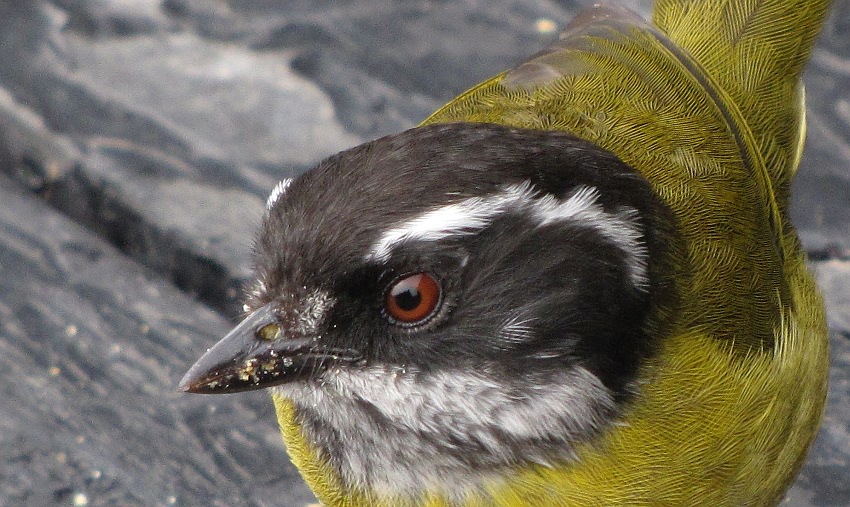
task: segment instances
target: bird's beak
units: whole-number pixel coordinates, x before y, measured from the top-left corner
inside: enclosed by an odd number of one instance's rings
[[[316,337],[287,337],[279,324],[270,303],[254,311],[221,340],[206,352],[188,371],[178,385],[178,390],[194,393],[209,394],[231,393],[265,388],[311,377],[331,363],[352,362],[359,360],[359,356],[355,351],[325,347],[319,344]]]

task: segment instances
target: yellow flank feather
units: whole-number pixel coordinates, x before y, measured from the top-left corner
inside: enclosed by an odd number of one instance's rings
[[[626,10],[600,7],[579,16],[549,50],[469,90],[433,114],[423,123],[486,122],[518,127],[567,131],[609,150],[643,174],[674,213],[685,250],[676,274],[682,302],[673,333],[641,372],[640,393],[629,412],[598,441],[581,447],[575,463],[524,468],[491,488],[491,498],[468,498],[464,506],[761,506],[777,504],[795,474],[820,421],[826,390],[828,350],[822,303],[787,215],[788,187],[799,160],[805,123],[800,75],[830,5],[824,0],[658,0],[651,26]],[[333,507],[386,506],[449,506],[445,499],[387,499],[345,489],[299,429],[298,417],[289,400],[275,396],[278,417],[291,457],[321,501]]]

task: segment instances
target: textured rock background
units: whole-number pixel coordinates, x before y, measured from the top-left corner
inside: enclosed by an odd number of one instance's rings
[[[218,397],[189,396],[173,392],[178,379],[195,358],[228,329],[236,315],[240,283],[247,276],[252,232],[259,220],[265,196],[279,179],[305,170],[325,156],[374,137],[412,126],[453,95],[539,50],[576,11],[585,0],[402,1],[264,0],[0,0],[0,453],[0,505],[143,505],[302,506],[313,499],[284,455],[270,405],[264,393]],[[850,226],[850,0],[838,0],[806,76],[810,108],[808,145],[795,191],[794,216],[826,294],[833,337],[832,382],[826,423],[786,504],[796,506],[850,506]],[[623,2],[647,13],[650,1]]]

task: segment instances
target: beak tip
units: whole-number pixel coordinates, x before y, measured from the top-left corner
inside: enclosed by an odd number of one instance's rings
[[[176,390],[180,392],[193,393],[200,393],[204,391],[205,384],[203,381],[206,375],[200,374],[199,376],[199,370],[201,370],[196,363],[187,371],[177,385]]]
[[[193,392],[192,379],[189,378],[188,375],[184,375],[184,376],[176,386],[176,390],[180,392]]]

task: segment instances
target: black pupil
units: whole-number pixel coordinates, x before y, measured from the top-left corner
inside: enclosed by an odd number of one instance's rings
[[[419,292],[415,287],[406,287],[400,292],[393,294],[396,303],[399,308],[405,311],[411,311],[417,308],[421,304],[422,300],[421,294]]]

